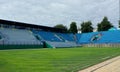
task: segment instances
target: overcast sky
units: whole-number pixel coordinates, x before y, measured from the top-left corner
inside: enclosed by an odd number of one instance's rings
[[[119,14],[119,0],[0,0],[0,19],[4,19],[9,20],[21,22],[30,23],[41,25],[47,26],[51,26],[51,27],[57,24],[63,24],[67,26],[73,21],[77,22],[77,25],[81,26],[80,25],[81,22],[91,20],[93,22],[93,26],[96,26],[98,22],[99,22],[104,18],[102,17],[107,16],[111,23],[117,27],[118,26]]]

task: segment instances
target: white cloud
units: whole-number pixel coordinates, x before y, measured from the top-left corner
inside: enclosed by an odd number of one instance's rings
[[[69,25],[72,21],[76,21],[78,24],[79,27],[81,25],[79,24],[83,21],[86,21],[91,20],[93,23],[95,27],[97,23],[101,21],[104,16],[107,16],[110,21],[111,21],[116,27],[118,22],[119,16],[119,0],[86,0],[53,0],[0,0],[0,18],[2,19],[13,20],[22,22],[31,23],[42,25],[49,26],[53,26],[57,24],[63,24],[67,26],[69,26]]]

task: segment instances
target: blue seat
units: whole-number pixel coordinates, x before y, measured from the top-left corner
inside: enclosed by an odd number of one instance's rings
[[[58,36],[67,41],[76,41],[74,39],[74,35],[70,33],[56,33]]]
[[[56,36],[57,35],[51,32],[43,31],[33,31],[33,33],[35,33],[41,36],[43,40],[51,41],[55,41],[60,42],[62,41]]]
[[[77,38],[77,43],[84,44],[95,43],[99,44],[104,43],[120,43],[120,30],[116,30],[112,31],[106,31],[98,32],[86,33],[80,34],[76,34]],[[101,33],[102,34],[99,40],[98,40],[91,42],[92,36],[93,38],[96,34],[100,34]]]
[[[41,31],[35,31],[34,29],[33,33],[40,35],[42,39],[52,46],[53,47],[72,47],[77,46],[77,45],[74,39],[74,35],[70,33],[57,33],[53,32]]]
[[[34,44],[41,44],[41,42],[36,39],[31,32],[32,31],[21,29],[17,29],[3,28],[5,29],[0,29],[0,33],[2,33],[2,34],[4,38],[3,37],[4,43],[5,44],[13,44],[11,45],[17,44],[15,45],[20,44],[24,44],[28,45],[31,44],[29,45]]]

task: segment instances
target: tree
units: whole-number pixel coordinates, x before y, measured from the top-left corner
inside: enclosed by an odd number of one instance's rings
[[[93,32],[92,22],[90,21],[86,21],[88,22],[83,22],[81,25],[81,32],[84,33]]]
[[[110,28],[114,26],[110,23],[110,20],[109,22],[107,17],[104,17],[102,21],[100,22],[102,23],[98,23],[97,28],[98,31],[106,31],[110,29]]]
[[[67,27],[62,24],[58,24],[53,27],[55,28],[63,29],[67,32],[68,31]]]
[[[77,33],[78,29],[77,31],[77,27],[76,22],[72,22],[70,25],[69,32],[74,33],[74,34]]]

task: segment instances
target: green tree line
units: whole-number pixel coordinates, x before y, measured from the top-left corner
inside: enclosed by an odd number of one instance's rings
[[[105,16],[101,22],[97,24],[97,29],[98,33],[100,31],[107,31],[111,28],[114,27],[111,22],[110,22],[106,16]],[[78,32],[77,25],[77,23],[75,22],[71,22],[69,30],[67,27],[62,24],[58,24],[55,26],[53,27],[58,28],[60,28],[65,30],[65,31],[70,33],[74,33],[74,34]],[[83,33],[93,32],[93,28],[94,29],[91,21],[85,21],[87,22],[83,22],[79,25],[82,27],[78,30],[81,30],[82,34]],[[120,26],[120,19],[119,21],[119,28]]]

